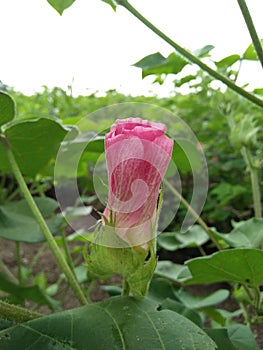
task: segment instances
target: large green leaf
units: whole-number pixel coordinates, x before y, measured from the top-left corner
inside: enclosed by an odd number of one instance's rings
[[[184,283],[191,284],[207,284],[217,282],[228,281],[235,282],[247,285],[251,287],[257,287],[263,284],[263,251],[255,249],[232,249],[230,250],[220,251],[209,256],[192,259],[187,262],[187,265],[193,277]]]
[[[0,126],[10,121],[14,118],[15,114],[15,103],[11,96],[1,91],[0,92]]]
[[[60,303],[49,296],[44,292],[37,286],[25,286],[17,285],[7,280],[0,274],[0,290],[18,298],[18,300],[22,301],[24,300],[28,300],[32,301],[38,305],[48,305],[51,309],[56,310],[60,308]]]
[[[84,349],[101,350],[122,349],[131,350],[160,349],[173,350],[194,349],[211,350],[216,349],[215,343],[196,325],[182,316],[170,310],[157,311],[157,305],[147,300],[142,300],[126,297],[114,297],[105,302],[98,303],[52,315],[12,327],[0,332],[0,346],[1,350],[13,349],[20,350],[32,347],[32,343],[39,350],[72,349],[77,350]]]
[[[158,52],[153,54],[152,54],[145,57],[136,63],[135,62],[134,66],[142,69],[142,74],[143,78],[149,75],[154,74],[158,75],[163,74],[176,74],[180,72],[188,63],[183,57],[176,54],[177,53],[172,53],[166,58]]]
[[[254,47],[253,43],[249,45],[245,51],[243,55],[243,59],[250,60],[258,60],[258,57]],[[261,41],[261,45],[263,45],[263,39],[259,40]]]
[[[11,240],[33,243],[45,241],[45,238],[40,227],[36,221],[25,199],[20,201],[13,202],[0,206],[0,237]],[[62,217],[54,214],[54,211],[58,206],[57,202],[49,198],[35,198],[35,201],[39,209],[46,220],[50,230],[53,234],[57,233],[61,227],[62,223]]]
[[[20,168],[24,175],[35,176],[40,170],[44,168],[51,159],[55,157],[61,142],[64,138],[67,132],[68,131],[58,123],[50,119],[44,118],[36,120],[29,120],[16,123],[9,127],[5,131],[5,136],[6,136]],[[4,146],[0,142],[0,170],[5,171],[10,171],[10,167],[5,152]]]
[[[187,307],[183,304],[177,301],[168,298],[164,300],[160,306],[160,309],[164,310],[165,309],[171,310],[176,312],[192,321],[193,322],[200,327],[204,326],[203,325],[202,319],[199,313],[198,312]]]
[[[50,5],[61,15],[63,14],[64,10],[71,6],[75,1],[76,0],[47,0]]]
[[[216,234],[232,247],[239,248],[260,248],[263,241],[263,219],[253,218],[248,220],[240,222],[229,234],[222,234],[218,233]]]

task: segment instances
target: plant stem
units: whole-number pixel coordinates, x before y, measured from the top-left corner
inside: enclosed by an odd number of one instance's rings
[[[253,44],[254,47],[262,67],[263,67],[263,50],[260,39],[259,38],[256,31],[253,21],[248,8],[245,0],[237,0],[238,3],[243,16],[245,21],[252,40]]]
[[[2,319],[6,319],[17,323],[21,323],[29,321],[43,316],[42,314],[28,310],[19,306],[13,305],[6,302],[0,300],[0,314]]]
[[[2,260],[0,258],[0,269],[2,269],[2,270],[9,279],[16,284],[18,283],[18,280],[8,268]]]
[[[80,303],[80,304],[84,305],[88,303],[83,292],[60,250],[44,219],[35,202],[27,186],[12,152],[8,140],[4,136],[0,136],[0,140],[3,142],[9,162],[17,181],[21,191],[23,194],[29,206],[45,237],[49,246],[53,253],[56,259],[59,266],[64,273],[71,287]]]
[[[170,190],[182,203],[188,210],[193,216],[200,225],[205,231],[208,235],[212,242],[214,243],[218,250],[221,250],[222,248],[218,240],[215,235],[215,234],[206,224],[202,219],[190,205],[180,193],[165,179],[164,178],[164,182]]]
[[[129,296],[130,290],[129,284],[128,283],[126,279],[124,279],[123,283],[123,287],[122,296]]]
[[[117,3],[125,8],[144,24],[156,34],[170,45],[190,62],[198,65],[201,69],[209,74],[216,79],[219,80],[230,88],[238,94],[242,96],[258,106],[263,107],[263,100],[248,92],[237,85],[231,80],[208,66],[197,57],[179,45],[170,38],[156,27],[141,14],[131,5],[130,5],[128,1],[124,0],[116,0]]]
[[[256,287],[255,290],[255,307],[258,315],[260,313],[261,303],[261,296],[259,287]]]
[[[34,256],[31,262],[29,267],[31,271],[32,271],[39,258],[44,251],[47,247],[47,245],[45,242],[44,245],[43,243],[37,252]]]
[[[21,254],[21,243],[17,241],[16,244],[16,253],[17,259],[18,275],[18,280],[20,285],[23,285],[22,267]]]
[[[255,217],[258,218],[262,218],[261,199],[261,195],[259,183],[258,173],[258,169],[254,166],[250,152],[247,147],[243,147],[243,154],[249,170],[251,179],[251,184],[253,197],[254,209]]]
[[[76,277],[74,269],[74,267],[70,252],[69,247],[67,243],[66,237],[65,235],[64,226],[61,231],[62,240],[64,249],[65,251],[67,262],[71,270],[75,277]]]

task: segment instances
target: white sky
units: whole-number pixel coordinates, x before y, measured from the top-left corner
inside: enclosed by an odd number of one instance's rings
[[[42,85],[67,87],[74,77],[73,90],[75,94],[85,93],[86,89],[105,91],[109,89],[116,89],[121,92],[135,94],[143,94],[150,90],[163,94],[173,85],[160,87],[152,85],[153,77],[141,78],[141,71],[131,65],[147,55],[159,51],[166,56],[174,50],[159,38],[123,8],[119,5],[115,14],[110,6],[100,0],[78,0],[61,16],[44,0],[0,0],[1,47],[0,62],[0,78],[2,82],[26,93],[32,93],[39,90]],[[130,0],[130,3],[181,46],[194,50],[208,44],[216,46],[213,56],[218,59],[234,53],[242,54],[251,41],[245,24],[236,0]],[[244,67],[240,79],[240,83],[253,82],[256,87],[263,87],[263,75],[260,66],[249,65]],[[246,0],[259,35],[263,39],[263,0]]]

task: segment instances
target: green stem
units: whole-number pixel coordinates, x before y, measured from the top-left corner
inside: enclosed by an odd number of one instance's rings
[[[126,279],[124,279],[123,284],[122,296],[129,296],[130,290],[130,288],[128,283]]]
[[[64,226],[63,229],[61,231],[62,240],[64,249],[65,251],[67,262],[71,270],[75,277],[76,277],[74,269],[74,267],[70,252],[69,247],[67,243],[66,237],[65,235]]]
[[[249,32],[256,52],[259,60],[263,68],[263,50],[260,39],[259,38],[256,31],[253,21],[248,8],[245,0],[237,0],[238,3],[243,16],[247,26]]]
[[[12,152],[7,139],[3,136],[0,136],[0,140],[3,142],[9,162],[17,181],[21,191],[23,194],[29,206],[45,237],[49,246],[53,253],[56,259],[59,266],[64,273],[71,287],[80,303],[83,305],[88,304],[84,294],[77,281],[60,250],[44,219],[35,202],[27,186]]]
[[[92,302],[90,296],[91,293],[96,285],[97,281],[96,279],[93,279],[90,283],[87,289],[86,296],[87,294],[87,298],[90,302],[90,303]]]
[[[260,290],[259,288],[255,288],[255,307],[258,315],[259,313],[260,315],[261,301],[261,297]]]
[[[29,321],[43,316],[42,314],[28,310],[19,306],[13,305],[6,302],[0,300],[0,314],[2,319],[6,319],[17,323],[21,323]]]
[[[21,252],[21,244],[20,242],[16,242],[16,255],[17,259],[18,275],[18,280],[20,285],[23,285],[23,280],[22,269]]]
[[[245,303],[241,302],[239,304],[240,306],[243,311],[244,319],[245,319],[245,323],[249,328],[251,325],[251,321],[247,306]]]
[[[261,195],[259,183],[258,173],[258,169],[254,166],[250,152],[247,147],[244,147],[242,152],[247,163],[250,174],[252,191],[254,207],[255,218],[262,218],[261,199]]]
[[[18,283],[18,280],[8,268],[2,260],[0,258],[0,268],[10,280],[11,281],[16,284]]]
[[[29,267],[31,271],[32,271],[39,258],[44,251],[47,247],[46,243],[44,243],[44,245],[43,243],[37,252],[34,256],[31,262]]]
[[[156,34],[170,45],[190,62],[198,65],[201,69],[209,74],[216,79],[219,80],[230,88],[238,94],[242,96],[258,106],[263,107],[263,100],[248,92],[237,85],[231,80],[208,66],[197,57],[176,43],[170,38],[156,27],[142,15],[131,5],[130,5],[128,1],[124,0],[115,0],[118,4],[123,6],[125,8],[144,24]]]
[[[164,178],[164,182],[170,190],[182,203],[188,210],[200,225],[205,231],[208,235],[212,242],[214,243],[218,250],[221,250],[222,248],[218,240],[215,235],[215,234],[206,224],[202,219],[190,205],[178,191],[165,179]]]

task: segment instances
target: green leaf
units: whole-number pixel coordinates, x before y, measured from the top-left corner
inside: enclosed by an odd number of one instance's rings
[[[200,309],[208,307],[217,305],[227,299],[229,295],[229,291],[224,289],[218,290],[208,295],[202,296],[195,296],[193,295],[183,288],[181,288],[177,291],[175,291],[175,294],[179,301],[185,305],[187,307],[191,309]]]
[[[191,275],[187,266],[173,263],[174,262],[162,260],[164,261],[158,261],[154,274],[156,276],[166,278],[172,281],[178,282],[180,283],[189,278]]]
[[[232,200],[238,197],[247,191],[245,187],[240,185],[235,185],[225,182],[221,182],[213,188],[210,192],[210,194],[217,196],[218,200],[220,203],[220,205],[226,205]]]
[[[164,302],[160,305],[160,309],[162,310],[166,309],[174,311],[187,318],[200,327],[204,326],[200,315],[198,312],[187,307],[181,303],[171,299],[168,298],[164,300]]]
[[[0,331],[7,328],[11,327],[13,324],[13,322],[6,320],[0,318]]]
[[[233,344],[229,338],[228,334],[227,329],[223,328],[219,328],[217,329],[204,329],[205,332],[213,339],[217,346],[217,350],[237,350],[237,349]]]
[[[164,299],[169,298],[174,300],[175,299],[178,301],[174,292],[174,287],[171,282],[164,279],[157,278],[159,279],[153,279],[150,284],[148,292],[147,297],[148,298],[153,301],[158,303],[162,303]]]
[[[9,122],[14,118],[15,114],[15,103],[12,97],[9,95],[1,91],[0,92],[0,126]]]
[[[259,95],[263,95],[263,88],[257,88],[253,90],[254,93]]]
[[[183,172],[192,172],[201,168],[202,166],[201,155],[199,152],[197,145],[190,141],[185,139],[175,139],[174,142],[172,156],[173,161],[177,167],[177,168]]]
[[[252,218],[248,220],[237,223],[239,224],[228,234],[222,234],[218,233],[216,234],[232,247],[239,248],[260,248],[263,241],[263,219]]]
[[[22,173],[29,176],[34,176],[44,168],[53,157],[54,160],[61,142],[64,138],[67,132],[68,131],[58,123],[50,119],[44,118],[36,120],[31,120],[19,122],[12,125],[5,130],[5,135],[7,138]],[[0,142],[0,169],[7,172],[11,171],[8,160],[6,156],[4,147]]]
[[[104,2],[110,5],[114,11],[116,11],[116,7],[117,7],[115,2],[113,1],[115,0],[101,0]]]
[[[156,53],[155,53],[145,57],[141,60],[134,64],[134,66],[142,69],[142,74],[143,78],[149,75],[154,74],[158,75],[161,74],[176,74],[180,72],[188,63],[185,59],[178,55],[174,53],[172,53],[166,58],[163,56],[158,52]]]
[[[255,249],[232,249],[230,250],[220,251],[209,256],[196,258],[186,262],[193,277],[184,283],[188,284],[206,284],[218,282],[228,281],[240,283],[254,288],[263,284],[263,251]]]
[[[239,55],[235,54],[228,56],[219,61],[215,62],[214,62],[217,67],[220,68],[226,68],[231,66],[235,63],[240,60],[241,57]]]
[[[60,309],[60,303],[54,299],[50,297],[36,285],[34,286],[25,287],[23,286],[17,285],[7,280],[0,274],[0,290],[4,292],[8,293],[16,297],[20,300],[22,301],[24,300],[28,300],[32,301],[38,305],[46,305],[50,307],[51,309],[56,310]]]
[[[63,14],[64,10],[70,7],[75,1],[76,0],[47,0],[50,5],[61,15]]]
[[[28,348],[35,344],[39,350],[72,349],[80,350],[85,349],[125,349],[130,350],[160,349],[173,350],[194,349],[211,350],[216,349],[215,343],[195,324],[175,312],[168,310],[157,311],[157,305],[147,300],[136,299],[128,297],[114,297],[105,302],[98,303],[44,317],[0,331],[0,344],[1,350],[13,349],[20,350]]]
[[[163,248],[170,251],[175,251],[175,250],[184,248],[189,247],[196,247],[201,246],[206,243],[209,239],[208,235],[207,234],[200,225],[193,225],[187,232],[183,233],[176,232],[162,233],[158,236],[158,244]]]
[[[235,348],[235,349],[242,350],[258,350],[257,343],[256,345],[255,337],[251,330],[246,326],[241,324],[236,324],[234,325],[229,325],[227,328],[227,332],[229,337]]]
[[[34,243],[46,241],[39,224],[36,221],[25,199],[20,201],[12,202],[0,206],[0,237],[3,238],[16,241]],[[40,211],[46,220],[50,230],[53,234],[57,233],[60,229],[62,224],[62,217],[58,215],[54,215],[54,211],[58,206],[57,202],[49,198],[34,198],[35,201]]]
[[[176,80],[174,80],[174,83],[176,87],[180,87],[184,84],[189,82],[197,78],[197,76],[195,75],[188,75],[180,79]]]
[[[253,43],[249,45],[245,51],[243,55],[243,59],[250,60],[258,60],[258,57],[256,51],[255,51]],[[263,44],[263,39],[260,40],[261,44],[262,46]]]
[[[214,47],[213,45],[207,45],[203,47],[194,51],[194,55],[200,58],[209,57],[210,57],[210,51],[215,48]]]

